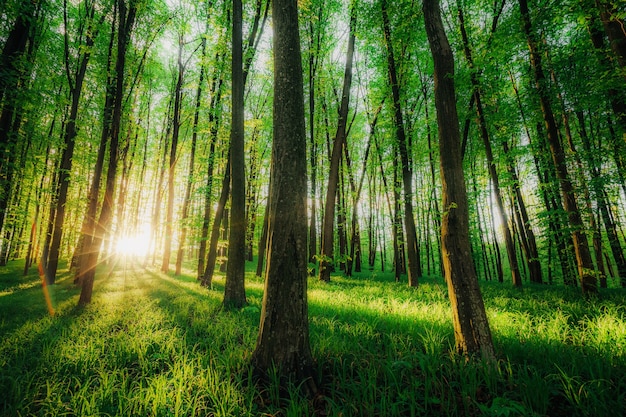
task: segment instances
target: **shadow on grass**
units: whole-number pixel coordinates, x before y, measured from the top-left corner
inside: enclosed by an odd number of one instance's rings
[[[438,280],[426,278],[418,289],[408,289],[405,284],[395,284],[386,276],[368,277],[364,274],[352,278],[334,277],[330,284],[319,283],[314,277],[309,280],[309,309],[311,344],[318,366],[318,379],[327,398],[330,415],[358,416],[453,415],[626,415],[626,362],[623,345],[617,357],[580,343],[562,343],[508,331],[504,324],[494,329],[494,339],[502,360],[494,367],[464,361],[452,353],[454,342],[445,286]],[[0,297],[0,312],[3,316],[2,330],[13,329],[10,349],[5,346],[1,358],[11,371],[0,379],[0,390],[16,386],[7,378],[17,378],[25,369],[46,379],[45,353],[57,349],[69,335],[67,330],[71,325],[102,322],[102,334],[110,337],[132,331],[137,319],[128,309],[146,308],[164,321],[160,324],[182,343],[186,352],[202,361],[203,367],[218,365],[244,379],[258,331],[263,287],[262,279],[247,275],[247,295],[250,305],[242,310],[226,311],[222,310],[223,276],[216,277],[213,290],[202,288],[194,278],[185,275],[176,277],[149,269],[130,267],[112,280],[100,273],[96,279],[95,306],[82,310],[66,307],[60,317],[46,318],[45,306],[21,311],[9,305],[33,303],[39,295],[37,286],[14,290]],[[513,327],[519,316],[553,312],[560,295],[543,288],[512,292],[496,284],[484,286],[490,314],[508,313]],[[620,312],[619,292],[598,302],[600,312],[589,306],[563,296],[561,309],[574,317],[571,311],[582,311],[575,317],[599,317],[602,309]],[[133,370],[137,365],[136,352],[121,350],[109,353],[119,366]],[[162,374],[176,358],[160,355],[163,346],[155,344],[150,353],[156,362],[153,372]],[[271,403],[254,403],[259,414],[287,410],[291,404],[283,398]],[[70,303],[79,291],[63,279],[58,286],[69,291],[57,298],[57,303]],[[98,310],[106,304],[119,303],[121,308]],[[42,323],[37,327],[29,328],[36,319]],[[240,389],[251,390],[243,382]],[[37,282],[31,277],[26,283]],[[98,343],[96,339],[84,343]]]

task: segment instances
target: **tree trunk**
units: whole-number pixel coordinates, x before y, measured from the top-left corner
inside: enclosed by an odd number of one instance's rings
[[[626,67],[626,36],[625,21],[620,16],[618,8],[611,2],[603,0],[596,0],[596,5],[599,11],[604,28],[609,40],[611,49],[615,55],[620,69],[624,70]],[[623,76],[626,80],[626,74],[622,71]]]
[[[179,34],[178,62],[178,69],[177,80],[174,89],[174,105],[172,121],[172,136],[170,144],[169,160],[168,169],[167,206],[165,228],[165,238],[161,271],[165,273],[169,273],[169,267],[171,254],[174,214],[175,186],[175,171],[177,160],[177,152],[181,121],[182,92],[182,88],[185,70],[182,59],[182,52],[184,44],[182,34]]]
[[[256,277],[261,277],[264,271],[264,267],[265,255],[267,247],[268,226],[269,214],[269,205],[266,205],[262,229],[258,245],[258,255],[256,273]]]
[[[470,69],[470,77],[473,89],[473,93],[479,125],[479,129],[485,150],[489,173],[493,187],[493,191],[496,202],[497,210],[505,242],[506,249],[510,267],[513,285],[520,288],[522,284],[522,279],[520,274],[516,252],[508,217],[505,210],[501,191],[499,177],[494,159],[489,132],[482,103],[482,93],[479,80],[475,69],[472,51],[465,25],[464,15],[459,0],[457,0],[458,12],[460,27],[464,48],[464,53]]]
[[[613,257],[616,263],[621,286],[626,288],[626,259],[617,232],[617,228],[610,213],[608,201],[607,202],[605,191],[602,186],[602,180],[598,162],[594,156],[597,152],[592,149],[590,140],[585,128],[584,116],[582,112],[577,112],[577,116],[579,121],[581,132],[581,136],[584,150],[589,156],[592,176],[591,185],[604,226]],[[595,244],[595,246],[601,245],[601,241]]]
[[[90,23],[90,28],[86,30],[86,38],[84,47],[80,56],[77,69],[74,75],[70,74],[69,67],[68,40],[66,32],[65,41],[66,53],[65,57],[68,81],[70,86],[71,106],[63,137],[64,146],[55,189],[56,203],[53,231],[48,255],[46,276],[49,284],[54,284],[56,277],[61,241],[65,219],[65,208],[70,182],[75,141],[77,134],[76,120],[78,116],[79,104],[88,63],[91,56],[91,49],[94,43],[94,39],[97,34],[97,28],[93,27],[93,19],[95,11],[93,5],[88,12]],[[64,12],[66,15],[67,9],[65,4]]]
[[[181,218],[181,235],[178,248],[176,261],[175,274],[180,276],[183,262],[186,237],[188,228],[186,224],[191,198],[191,191],[193,187],[193,179],[195,163],[195,156],[197,144],[199,117],[201,105],[202,91],[206,69],[203,62],[206,56],[206,38],[202,38],[200,72],[196,92],[193,123],[192,130],[192,136],[188,175],[183,203]]]
[[[106,234],[110,232],[110,227],[113,210],[113,201],[118,161],[118,153],[124,92],[124,78],[126,58],[126,52],[134,23],[137,9],[135,3],[131,3],[128,9],[124,0],[117,0],[119,24],[117,46],[117,55],[115,69],[115,97],[114,95],[111,129],[111,136],[109,148],[109,159],[102,207],[89,254],[89,265],[82,279],[82,286],[78,305],[85,305],[91,302],[95,273],[95,269],[97,265],[103,240]]]
[[[112,63],[116,33],[115,26],[117,14],[115,13],[108,46],[107,67],[107,83],[105,95],[105,101],[103,114],[101,135],[91,184],[87,199],[87,208],[81,229],[81,234],[72,259],[71,266],[76,268],[74,280],[74,284],[79,284],[82,278],[83,269],[88,267],[88,257],[89,253],[87,248],[91,247],[92,240],[94,236],[96,226],[98,205],[98,201],[107,145],[110,137],[114,96],[115,92],[115,87]]]
[[[396,138],[401,159],[402,167],[402,179],[404,194],[404,223],[406,240],[408,264],[408,282],[410,287],[418,287],[418,278],[422,275],[416,229],[413,211],[413,205],[412,200],[413,196],[412,171],[403,119],[403,116],[400,99],[400,88],[398,80],[395,60],[394,56],[387,10],[387,0],[382,0],[381,5],[383,21],[383,29],[387,53],[388,71],[392,92],[394,112],[394,121],[396,132]]]
[[[30,69],[32,57],[36,49],[34,39],[36,32],[36,14],[40,7],[40,2],[34,1],[23,1],[21,5],[21,9],[10,32],[9,32],[0,56],[0,232],[4,229],[5,222],[9,200],[11,196],[11,188],[13,183],[18,141],[18,134],[21,123],[20,110],[23,106],[26,80],[30,77],[32,70]]]
[[[495,355],[491,334],[470,251],[469,228],[469,218],[460,144],[459,126],[454,85],[454,58],[444,30],[437,0],[424,0],[423,7],[427,35],[434,61],[435,87],[435,100],[439,130],[440,168],[443,195],[442,242],[443,262],[450,300],[452,305],[456,346],[458,351],[467,355],[480,354],[485,360],[494,361]]]
[[[207,241],[209,234],[209,226],[211,217],[212,199],[213,182],[215,159],[215,150],[221,118],[217,116],[220,104],[222,91],[221,87],[223,80],[217,68],[213,77],[211,92],[211,105],[209,113],[209,124],[210,128],[209,151],[207,169],[207,179],[204,200],[204,212],[198,257],[198,272],[197,279],[202,281],[205,271],[205,265]]]
[[[307,290],[307,214],[306,141],[297,3],[285,0],[274,0],[271,5],[274,24],[274,133],[271,170],[268,262],[259,334],[256,348],[252,356],[253,367],[265,377],[274,366],[281,375],[294,377],[303,391],[310,396],[317,394],[317,387],[313,377],[313,362],[309,341]]]
[[[356,14],[356,10],[352,8],[350,14],[350,30],[346,60],[342,95],[339,113],[337,130],[335,135],[330,162],[330,167],[323,219],[320,257],[319,266],[319,279],[323,281],[329,282],[333,259],[335,203],[337,196],[339,181],[339,170],[342,157],[344,143],[346,140],[346,133],[347,119],[349,108],[350,91],[352,80],[352,70],[354,51]]]
[[[244,86],[242,62],[242,0],[233,0],[232,60],[232,114],[230,142],[231,195],[230,228],[228,251],[228,262],[223,303],[225,307],[240,308],[246,304],[244,275],[245,271],[245,241],[246,226],[245,209],[246,205],[245,182],[244,127]]]
[[[546,129],[550,150],[563,197],[563,206],[568,215],[569,224],[573,229],[572,234],[581,286],[584,295],[597,293],[597,282],[581,215],[576,200],[572,183],[569,177],[564,150],[558,134],[558,129],[552,109],[551,101],[546,90],[547,86],[547,80],[543,69],[542,58],[538,50],[538,45],[533,32],[527,0],[519,0],[524,32],[526,36],[530,53],[531,64],[534,74],[535,83],[539,96],[541,109]]]
[[[217,256],[217,248],[220,235],[220,227],[224,214],[225,207],[230,193],[230,177],[231,173],[230,166],[230,152],[229,152],[227,165],[224,174],[220,195],[217,206],[214,220],[210,235],[208,257],[205,270],[204,270],[201,282],[203,286],[210,288],[212,287],[212,282]]]
[[[536,240],[521,191],[520,185],[520,181],[511,156],[508,156],[507,168],[512,181],[513,209],[515,216],[518,220],[518,228],[521,234],[523,243],[522,247],[524,251],[529,269],[530,281],[536,283],[543,283],[542,272]],[[505,155],[509,154],[509,147],[507,141],[503,141],[503,150]]]

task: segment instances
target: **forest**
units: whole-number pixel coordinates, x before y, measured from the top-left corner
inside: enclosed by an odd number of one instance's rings
[[[626,4],[621,0],[248,0],[0,0],[0,415],[308,416],[420,416],[424,415],[563,416],[626,415]]]

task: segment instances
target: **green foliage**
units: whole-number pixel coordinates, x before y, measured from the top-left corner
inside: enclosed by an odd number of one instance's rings
[[[324,398],[320,405],[300,396],[296,385],[280,385],[277,375],[265,388],[255,385],[248,363],[257,335],[263,287],[263,280],[247,275],[247,297],[250,305],[241,311],[222,311],[223,276],[215,277],[215,290],[202,289],[191,276],[175,277],[144,269],[129,260],[116,266],[108,278],[97,279],[93,304],[83,309],[75,308],[78,292],[68,275],[60,278],[50,291],[57,315],[48,316],[37,275],[20,278],[21,262],[14,262],[0,270],[0,368],[1,415],[62,415],[247,416],[275,415],[302,416],[323,412],[334,416],[477,415],[500,416],[591,416],[624,414],[626,385],[626,299],[623,290],[605,290],[603,298],[584,302],[575,288],[528,286],[522,290],[486,282],[482,288],[500,362],[494,365],[465,360],[455,354],[446,287],[440,278],[424,278],[417,290],[394,282],[392,276],[358,274],[354,278],[334,277],[330,283],[321,283],[313,277],[309,282],[309,296],[311,345],[318,364],[318,377]]]

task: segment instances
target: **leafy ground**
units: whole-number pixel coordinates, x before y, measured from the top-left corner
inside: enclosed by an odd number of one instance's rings
[[[221,311],[223,277],[217,276],[214,290],[203,289],[189,276],[175,277],[146,269],[127,259],[114,268],[104,265],[97,276],[93,305],[77,309],[78,291],[69,275],[61,276],[56,285],[49,287],[49,298],[55,314],[51,317],[37,273],[21,277],[22,261],[0,269],[0,414],[8,416],[131,416],[428,416],[454,415],[531,416],[585,416],[626,415],[626,291],[619,289],[603,290],[600,298],[584,301],[576,289],[528,285],[520,291],[494,282],[482,284],[499,360],[496,366],[467,362],[453,354],[453,339],[446,289],[441,278],[425,278],[418,289],[410,289],[387,276],[367,273],[353,278],[334,277],[329,285],[310,279],[309,298],[312,349],[318,364],[318,377],[325,399],[314,403],[298,395],[297,387],[279,388],[277,380],[262,388],[256,385],[247,364],[256,341],[262,295],[262,280],[247,275],[248,307],[238,311]]]

